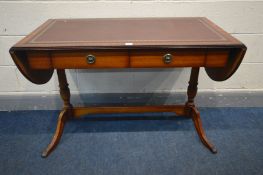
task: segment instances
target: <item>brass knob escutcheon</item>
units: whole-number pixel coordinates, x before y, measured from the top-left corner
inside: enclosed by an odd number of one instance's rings
[[[87,55],[86,57],[88,64],[94,64],[96,60],[96,57],[93,55]]]
[[[167,55],[166,53],[163,57],[163,62],[166,64],[168,64],[172,62],[173,56],[172,55],[168,53]]]

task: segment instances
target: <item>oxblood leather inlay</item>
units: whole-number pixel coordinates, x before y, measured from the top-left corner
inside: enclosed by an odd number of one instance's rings
[[[171,46],[178,45],[215,45],[222,44],[226,45],[233,44],[240,44],[237,40],[225,32],[206,18],[139,18],[137,19],[53,19],[48,21],[40,27],[37,31],[32,33],[29,37],[21,41],[17,46],[43,47],[56,46],[74,46],[78,45],[85,46],[130,46],[134,45],[138,46],[157,45],[167,45]]]

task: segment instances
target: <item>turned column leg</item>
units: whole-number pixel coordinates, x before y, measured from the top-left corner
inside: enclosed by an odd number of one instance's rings
[[[60,113],[58,118],[57,127],[53,137],[50,143],[44,151],[43,150],[42,157],[46,157],[53,151],[59,142],[62,135],[65,123],[68,118],[71,118],[73,113],[72,106],[70,103],[70,90],[69,90],[65,72],[64,68],[63,70],[57,70],[58,79],[59,81],[60,95],[63,101],[64,105],[63,104],[63,109]]]
[[[186,106],[195,106],[194,101],[194,99],[197,93],[198,78],[199,76],[199,67],[197,68],[192,68],[190,78],[188,87],[187,91],[187,95],[188,99],[186,103]]]
[[[217,151],[215,147],[211,144],[207,138],[201,122],[200,114],[196,107],[194,103],[194,99],[197,93],[198,87],[197,89],[199,72],[199,67],[197,68],[192,68],[190,78],[189,85],[187,91],[188,100],[187,101],[185,106],[185,110],[187,115],[192,118],[193,121],[197,132],[201,141],[212,153],[216,153]]]
[[[68,86],[68,84],[66,76],[65,71],[64,69],[58,69],[57,72],[59,84],[60,91],[60,95],[63,101],[64,105],[64,109],[72,109],[72,105],[70,103],[70,90]]]

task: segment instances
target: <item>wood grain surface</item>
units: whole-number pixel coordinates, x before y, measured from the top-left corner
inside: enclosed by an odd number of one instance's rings
[[[246,51],[246,46],[209,20],[203,17],[180,17],[178,18],[127,18],[81,19],[50,19],[35,30],[11,48],[10,52],[14,61],[19,69],[31,82],[39,84],[46,83],[50,78],[54,69],[75,69],[98,68],[158,68],[181,67],[205,67],[210,78],[216,81],[222,81],[228,79],[238,68],[243,58]],[[164,54],[171,54],[173,58],[168,64],[163,60]],[[43,72],[43,68],[48,75],[43,80],[39,80],[40,70]],[[90,64],[87,60],[88,55],[94,56],[94,62]]]

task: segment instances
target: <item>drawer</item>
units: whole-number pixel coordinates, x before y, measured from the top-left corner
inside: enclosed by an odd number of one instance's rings
[[[129,66],[129,56],[127,52],[113,52],[109,51],[97,52],[90,51],[92,52],[76,51],[72,52],[60,51],[54,51],[50,54],[46,52],[32,52],[28,53],[28,61],[31,68],[40,69],[48,69],[52,68],[61,69],[72,69],[79,68],[77,69],[92,68],[125,68]]]
[[[36,69],[54,69],[52,68],[60,69],[103,68],[126,68],[130,67],[137,68],[145,68],[178,67],[223,67],[226,65],[229,55],[229,51],[225,50],[199,51],[150,51],[137,51],[133,50],[135,51],[130,52],[130,55],[126,52],[102,51],[104,52],[86,52],[82,51],[78,52],[54,51],[50,53],[43,51],[35,52],[30,52],[27,54],[28,58],[28,63],[31,68]]]
[[[129,56],[127,52],[112,52],[108,51],[110,52],[72,52],[68,53],[62,52],[56,52],[52,54],[52,64],[54,68],[62,69],[63,68],[124,68],[129,66]]]
[[[226,64],[228,56],[228,51],[222,51],[224,50],[220,51],[213,51],[209,52],[201,51],[151,51],[141,51],[135,52],[130,54],[130,66],[136,68],[145,68],[166,67],[222,67]]]

